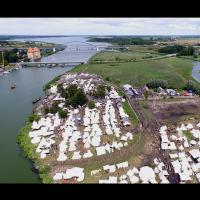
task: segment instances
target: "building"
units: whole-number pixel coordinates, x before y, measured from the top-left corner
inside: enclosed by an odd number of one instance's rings
[[[37,60],[41,58],[40,51],[40,49],[36,47],[32,48],[28,48],[27,55],[29,59],[33,61]]]

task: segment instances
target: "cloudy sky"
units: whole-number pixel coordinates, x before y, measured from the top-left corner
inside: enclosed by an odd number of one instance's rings
[[[0,18],[0,34],[7,34],[42,35],[186,35],[184,34],[200,35],[200,18]]]

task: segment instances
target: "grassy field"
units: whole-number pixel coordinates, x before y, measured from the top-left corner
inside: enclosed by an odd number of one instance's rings
[[[153,57],[151,58],[159,56],[161,54],[156,53],[152,54],[153,53],[137,52],[138,51],[134,52],[130,51],[126,52],[111,52],[106,51],[98,53],[91,58],[90,61],[119,61],[117,60],[124,61],[132,61],[142,59],[148,58]]]
[[[129,47],[129,51],[134,51],[143,52],[154,53],[158,53],[159,46],[148,45],[144,46],[146,45],[130,45]]]
[[[148,82],[153,79],[162,79],[167,81],[170,87],[178,88],[182,88],[187,81],[187,80],[192,79],[191,74],[193,65],[191,60],[183,59],[175,57],[170,58],[166,58],[154,60],[143,61],[123,63],[101,64],[86,64],[80,65],[74,68],[71,72],[89,71],[87,72],[95,73],[100,75],[104,78],[109,77],[112,82],[118,85],[128,83],[132,84],[134,86],[143,86]]]

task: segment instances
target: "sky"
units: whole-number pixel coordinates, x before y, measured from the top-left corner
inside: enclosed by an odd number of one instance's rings
[[[6,35],[4,34],[13,35],[200,35],[200,18],[0,18],[0,35]]]

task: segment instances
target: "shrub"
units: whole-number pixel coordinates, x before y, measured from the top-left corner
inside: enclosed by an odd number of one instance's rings
[[[111,86],[107,86],[106,88],[109,93],[111,90]]]
[[[162,80],[154,80],[150,81],[150,82],[146,84],[148,88],[153,89],[161,87],[164,89],[166,89],[168,85],[167,82],[168,81]]]
[[[95,93],[95,96],[98,97],[102,98],[105,97],[106,93],[105,89],[107,88],[103,85],[98,85],[97,89]]]
[[[106,81],[110,81],[110,78],[108,77],[105,78]]]
[[[50,110],[48,109],[50,108],[46,107],[44,109],[45,114],[48,114]]]
[[[89,109],[91,109],[95,108],[95,102],[93,101],[89,101],[88,104]]]
[[[50,113],[54,114],[58,112],[59,110],[58,104],[60,103],[57,102],[53,102],[52,106],[49,111],[50,111]]]
[[[58,112],[59,116],[61,119],[66,118],[68,113],[67,112],[67,111],[60,109]]]
[[[29,122],[33,123],[31,122],[35,121],[38,122],[40,120],[40,116],[36,114],[31,114],[33,115],[29,116]]]
[[[64,97],[64,93],[65,91],[62,84],[58,84],[57,87],[58,92],[60,93],[62,97]]]

